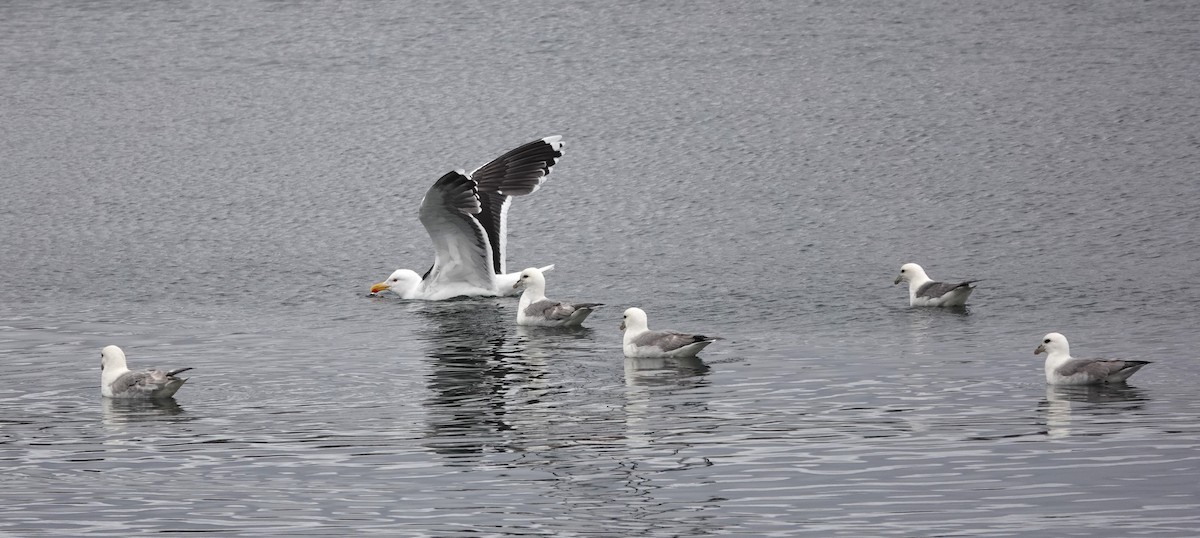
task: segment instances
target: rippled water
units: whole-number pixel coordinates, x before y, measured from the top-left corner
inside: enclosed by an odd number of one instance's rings
[[[661,4],[376,5],[269,3],[0,4],[0,275],[0,470],[0,534],[119,535],[179,531],[245,534],[752,536],[1193,536],[1200,533],[1198,354],[1200,223],[1197,5],[1189,2],[997,3],[690,2]],[[436,177],[452,168],[473,168],[521,142],[562,133],[568,150],[543,190],[513,204],[509,246],[510,268],[551,263],[550,296],[607,303],[580,332],[515,328],[515,298],[425,304],[365,296],[368,287],[398,267],[426,268],[432,251],[415,215],[416,202]],[[1033,347],[1051,329],[1067,334],[1076,353],[1155,360],[1122,388],[1046,388]],[[107,402],[98,396],[98,350],[109,343],[124,346],[133,367],[196,367],[174,403]],[[724,336],[696,361],[624,360],[617,325],[624,306],[645,307],[652,325]],[[936,278],[984,278],[967,311],[912,310],[891,280],[902,262],[919,261]]]

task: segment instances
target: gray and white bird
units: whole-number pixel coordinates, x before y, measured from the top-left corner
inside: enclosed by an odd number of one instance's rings
[[[1044,367],[1047,383],[1057,385],[1084,385],[1114,383],[1122,383],[1151,361],[1095,358],[1091,359],[1075,358],[1071,356],[1068,341],[1061,333],[1053,332],[1045,335],[1042,341],[1034,351],[1035,356],[1043,352],[1047,354]]]
[[[511,287],[515,289],[524,289],[518,304],[517,324],[527,326],[562,327],[580,327],[583,322],[602,303],[570,303],[551,300],[545,296],[545,278],[542,270],[530,267],[520,272],[517,281]]]
[[[980,280],[969,280],[953,283],[935,281],[928,277],[923,268],[915,263],[907,263],[901,266],[900,272],[894,280],[895,285],[905,280],[908,284],[910,306],[931,306],[940,307],[963,306],[974,289],[971,285]]]
[[[125,354],[119,346],[109,345],[101,350],[101,394],[105,397],[124,399],[170,399],[188,379],[176,377],[176,375],[193,368],[188,367],[167,371],[152,369],[134,372],[127,367]]]
[[[694,357],[704,348],[719,338],[667,330],[654,331],[649,329],[647,315],[641,308],[632,307],[625,310],[622,321],[619,327],[623,332],[623,347],[624,355],[629,358],[671,358]]]
[[[422,275],[410,269],[397,269],[387,279],[372,286],[371,294],[393,293],[405,299],[442,300],[458,297],[499,296],[510,292],[517,273],[506,273],[507,214],[513,196],[526,196],[538,190],[563,153],[561,136],[551,136],[522,145],[470,173],[460,170],[449,172],[436,181],[421,200],[418,215],[434,246],[435,258],[432,266]]]

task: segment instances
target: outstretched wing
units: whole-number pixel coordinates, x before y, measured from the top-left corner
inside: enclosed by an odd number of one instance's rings
[[[427,192],[421,203],[419,211],[419,218],[432,240],[435,250],[434,265],[427,274],[426,280],[435,283],[439,281],[468,284],[489,290],[494,288],[493,272],[491,268],[492,251],[484,229],[474,216],[481,212],[481,203],[477,193],[476,182],[468,177],[460,170],[445,174]]]
[[[507,213],[512,197],[528,195],[538,190],[562,154],[561,136],[551,136],[522,145],[470,173],[470,178],[476,181],[478,194],[481,202],[481,210],[477,218],[482,225],[492,251],[492,271],[498,274],[505,273],[506,226]]]

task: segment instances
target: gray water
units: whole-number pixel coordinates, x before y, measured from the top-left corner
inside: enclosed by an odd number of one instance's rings
[[[0,535],[127,535],[182,531],[248,535],[577,536],[1194,536],[1200,533],[1199,287],[1200,171],[1200,4],[1193,2],[1001,2],[325,3],[221,2],[10,2],[0,12]],[[607,303],[579,332],[516,328],[514,298],[418,303],[367,296],[367,288],[398,267],[427,268],[433,249],[414,212],[426,188],[448,169],[474,168],[522,142],[563,134],[567,151],[541,192],[513,203],[508,266],[558,265],[548,276],[550,297]],[[1033,347],[1050,330],[1066,333],[1076,355],[1152,359],[1127,387],[1048,389]],[[173,403],[136,405],[99,397],[99,348],[122,345],[133,367],[195,367]],[[617,327],[622,309],[635,305],[649,311],[651,326],[721,335],[697,362],[624,360]],[[983,278],[966,311],[910,309],[893,276],[906,261],[922,263],[934,278]]]

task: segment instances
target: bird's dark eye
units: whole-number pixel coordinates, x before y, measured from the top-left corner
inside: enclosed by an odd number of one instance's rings
[[[902,268],[901,273],[905,273],[906,271],[907,270],[903,269]]]
[[[1050,344],[1051,340],[1047,338],[1047,339],[1044,340],[1044,343],[1048,344],[1049,342]]]

